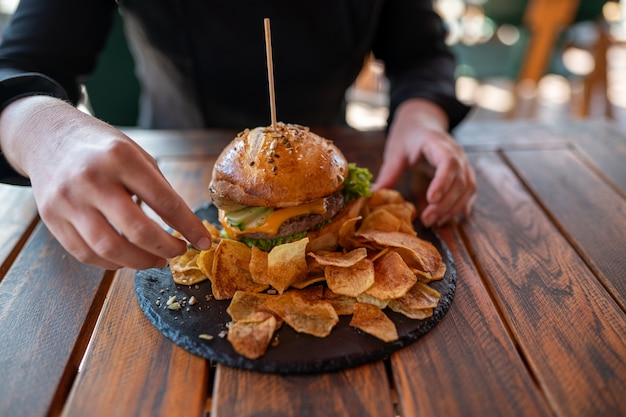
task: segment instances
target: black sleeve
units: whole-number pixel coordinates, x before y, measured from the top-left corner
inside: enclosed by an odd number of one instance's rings
[[[455,92],[455,59],[445,43],[446,30],[441,19],[433,9],[431,0],[386,0],[373,50],[376,57],[384,61],[386,72],[390,82],[390,122],[397,107],[404,101],[411,98],[420,98],[427,99],[439,105],[447,113],[451,130],[467,115],[469,108],[457,100]]]
[[[40,94],[53,96],[76,104],[80,98],[80,86],[95,67],[99,51],[103,49],[112,21],[113,13],[117,6],[113,0],[22,0],[3,33],[0,48],[0,111],[11,102],[21,97]],[[0,182],[27,184],[27,180],[21,177],[9,166],[0,150]]]

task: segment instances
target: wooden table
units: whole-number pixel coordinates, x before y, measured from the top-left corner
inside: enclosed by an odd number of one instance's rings
[[[466,221],[436,229],[451,250],[459,277],[454,302],[443,320],[423,338],[382,361],[323,375],[283,376],[245,371],[216,365],[182,350],[160,334],[141,313],[134,293],[134,270],[105,271],[78,263],[63,250],[39,220],[29,188],[0,187],[0,415],[5,416],[236,416],[614,416],[626,414],[626,138],[604,120],[551,124],[512,122],[464,125],[456,134],[465,147],[478,176],[479,196],[473,215]],[[225,131],[159,132],[131,130],[127,131],[157,158],[163,171],[192,207],[205,201],[213,159],[234,133]],[[344,130],[320,131],[337,142],[348,158],[376,171],[380,163],[383,134]],[[407,195],[420,192],[407,175],[399,187]]]

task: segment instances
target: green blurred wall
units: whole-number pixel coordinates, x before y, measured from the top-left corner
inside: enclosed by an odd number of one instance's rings
[[[120,126],[133,126],[137,125],[138,109],[139,85],[134,73],[134,61],[128,49],[123,30],[122,17],[116,12],[113,26],[105,49],[100,56],[96,70],[86,82],[86,86],[91,106],[94,112],[95,116],[109,123]]]

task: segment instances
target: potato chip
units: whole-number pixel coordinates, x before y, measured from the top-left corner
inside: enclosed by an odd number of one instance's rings
[[[243,291],[236,291],[226,311],[231,317],[233,321],[257,321],[265,319],[266,314],[258,314],[261,313],[272,313],[265,305],[267,300],[271,295],[264,293],[254,293]]]
[[[240,242],[228,239],[223,239],[219,243],[215,251],[211,281],[213,295],[215,299],[220,300],[232,298],[237,290],[253,292],[260,292],[266,290],[268,285],[256,283],[252,279],[249,270],[251,251],[249,247]]]
[[[392,189],[387,189],[383,188],[374,191],[367,201],[367,206],[372,209],[382,205],[391,204],[402,203],[405,201],[400,192],[396,190]]]
[[[329,288],[336,294],[345,295],[355,297],[364,292],[374,284],[375,280],[375,273],[374,264],[368,259],[364,258],[354,265],[348,267],[328,265],[325,269],[326,282]]]
[[[209,278],[211,278],[212,274],[214,257],[216,248],[217,248],[217,244],[214,243],[210,249],[205,251],[200,251],[197,258],[197,265],[200,270]]]
[[[429,242],[416,237],[411,243],[414,246],[406,247],[400,246],[392,248],[395,252],[399,253],[407,265],[421,275],[431,280],[441,279],[445,275],[446,267],[437,249]]]
[[[357,295],[356,300],[361,303],[371,304],[379,308],[379,309],[383,309],[387,307],[389,300],[383,300],[370,295],[366,293],[362,293],[362,294]]]
[[[399,203],[386,204],[375,209],[376,210],[384,210],[405,223],[412,224],[415,219],[417,215],[417,211],[415,206],[412,202],[404,201]]]
[[[367,294],[379,299],[388,300],[401,297],[407,293],[414,285],[417,281],[417,277],[407,266],[400,255],[393,251],[389,251],[374,263],[374,270],[375,272],[373,285],[365,291]]]
[[[307,270],[306,274],[296,280],[291,286],[292,288],[302,289],[314,284],[325,281],[324,270],[324,266],[319,264],[316,259],[311,257],[307,257]]]
[[[307,248],[307,252],[332,251],[336,250],[338,247],[338,232],[340,225],[333,222],[317,231],[309,232],[308,236],[310,240]]]
[[[267,271],[269,284],[280,293],[284,292],[290,285],[307,274],[306,250],[309,239],[305,238],[293,242],[280,245],[275,247],[269,252],[267,261],[268,265]]]
[[[269,285],[270,281],[268,274],[268,253],[262,250],[255,246],[251,247],[251,256],[250,260],[249,269],[251,276],[252,280],[260,284],[264,284]]]
[[[411,270],[417,275],[419,280],[423,282],[429,282],[437,280],[440,280],[444,278],[447,267],[445,263],[441,262],[440,266],[437,270],[433,271],[422,271],[416,268]]]
[[[410,223],[402,222],[400,228],[399,232],[415,236],[417,235],[417,233],[412,223]]]
[[[171,270],[176,270],[182,272],[188,270],[198,269],[197,258],[200,252],[199,250],[192,248],[188,248],[185,253],[179,256],[172,258],[169,263]]]
[[[440,293],[426,284],[421,282],[418,282],[401,298],[390,300],[389,304],[389,308],[410,318],[417,319],[424,319],[431,316],[433,313],[433,309],[437,307],[438,302],[440,298]]]
[[[307,256],[307,275],[317,275],[321,274],[323,277],[323,274],[324,266],[319,264],[319,262],[314,258],[310,256]]]
[[[171,259],[169,265],[173,280],[176,284],[183,285],[192,285],[206,280],[208,277],[198,266],[197,262],[200,251],[190,248],[182,255]]]
[[[364,233],[357,232],[356,236],[367,241],[372,242],[381,248],[388,247],[392,248],[401,255],[407,265],[411,268],[415,268],[425,272],[433,273],[435,271],[440,272],[441,268],[442,260],[441,256],[433,244],[416,236],[411,235],[399,232],[390,232],[368,231]]]
[[[398,333],[394,323],[387,317],[385,313],[374,305],[361,303],[356,303],[354,306],[354,311],[353,316],[350,322],[350,326],[355,327],[385,342],[391,342],[399,339]]]
[[[400,221],[400,227],[398,231],[409,234],[416,235],[415,229],[413,223],[417,215],[417,211],[414,204],[406,201],[402,203],[389,204],[379,207],[374,211],[383,210],[392,215]]]
[[[345,219],[349,219],[351,218],[358,217],[362,211],[367,202],[369,198],[364,197],[360,197],[348,205],[346,209],[344,209]]]
[[[268,307],[295,330],[298,332],[310,334],[317,337],[327,337],[339,320],[338,316],[333,307],[329,302],[321,300],[313,300],[306,296],[300,295],[300,290],[292,290],[283,293],[283,294],[271,297],[266,303]]]
[[[434,309],[430,308],[429,309],[425,309],[417,310],[413,311],[410,316],[406,314],[405,315],[410,318],[418,320],[424,320],[430,317],[434,314]]]
[[[338,234],[338,242],[339,246],[346,250],[350,250],[355,249],[356,245],[354,240],[354,236],[356,231],[357,223],[362,220],[361,216],[348,219],[342,223],[339,229]]]
[[[221,239],[221,234],[220,229],[219,229],[213,224],[208,221],[208,220],[205,219],[201,221],[205,227],[209,232],[210,233],[213,240],[213,242],[219,242]]]
[[[323,300],[324,292],[324,287],[320,285],[313,285],[315,286],[310,286],[299,290],[295,290],[298,296],[305,300],[310,301],[316,301]]]
[[[183,285],[193,285],[204,281],[208,279],[207,275],[198,269],[190,269],[183,271],[178,271],[172,270],[172,276],[173,280],[176,284]]]
[[[292,287],[298,289],[303,289],[313,285],[317,283],[324,282],[326,279],[324,275],[324,271],[322,269],[320,274],[314,273],[316,274],[309,274],[295,281],[291,286]]]
[[[230,326],[228,331],[227,338],[231,343],[235,351],[246,358],[253,360],[262,356],[266,351],[271,341],[276,328],[277,320],[272,314],[266,313],[265,319],[261,321],[233,322]]]
[[[365,233],[369,231],[374,230],[385,232],[396,232],[400,230],[402,226],[402,221],[384,209],[378,209],[369,213],[364,219],[359,229],[359,233]]]
[[[385,248],[377,252],[373,251],[368,252],[368,259],[369,259],[373,262],[374,262],[378,259],[383,256],[388,252],[391,250],[389,248]]]
[[[364,248],[359,248],[347,253],[337,252],[326,252],[317,254],[312,252],[308,253],[308,256],[313,257],[321,265],[326,266],[330,265],[345,268],[356,264],[367,257],[367,250]]]
[[[356,299],[353,297],[338,294],[334,293],[331,289],[325,287],[323,295],[323,299],[329,302],[333,307],[338,316],[345,315],[351,315],[353,312],[355,302],[356,304]]]

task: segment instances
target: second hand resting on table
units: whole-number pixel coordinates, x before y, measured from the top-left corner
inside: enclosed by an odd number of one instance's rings
[[[145,214],[135,201],[135,197],[153,209],[168,225],[177,230],[198,249],[209,249],[211,238],[204,226],[162,175],[153,158],[119,130],[57,99],[44,96],[31,96],[19,99],[8,105],[0,115],[0,144],[5,156],[18,172],[30,178],[41,218],[61,244],[80,261],[109,269],[124,267],[139,269],[166,266],[167,259],[183,253],[186,248],[185,242],[173,237]],[[420,215],[426,226],[445,223],[456,215],[468,215],[474,202],[476,187],[473,172],[462,149],[447,132],[447,118],[440,108],[423,100],[413,99],[402,104],[397,111],[387,140],[383,162],[376,184],[376,188],[393,187],[404,170],[418,163],[429,163],[435,170],[427,192],[427,206]]]

